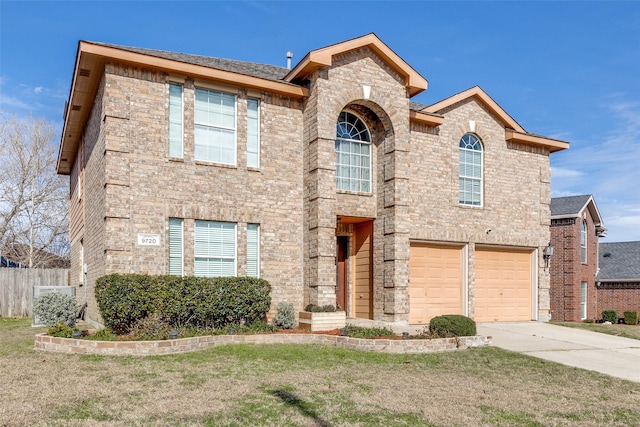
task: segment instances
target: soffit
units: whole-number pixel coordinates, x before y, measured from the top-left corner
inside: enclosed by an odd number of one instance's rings
[[[374,33],[370,34],[309,52],[285,77],[285,81],[292,82],[300,82],[305,80],[313,71],[332,65],[333,56],[364,47],[368,47],[373,51],[405,79],[405,85],[411,97],[427,89],[428,83],[426,79],[422,76],[377,37]]]

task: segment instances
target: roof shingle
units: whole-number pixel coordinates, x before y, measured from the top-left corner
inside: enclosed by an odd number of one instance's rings
[[[599,244],[599,271],[597,275],[597,280],[610,282],[613,281],[640,281],[640,241],[634,241],[630,242],[608,242]]]

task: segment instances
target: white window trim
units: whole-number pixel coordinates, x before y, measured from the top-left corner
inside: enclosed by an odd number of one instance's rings
[[[247,99],[247,148],[247,167],[259,169],[261,166],[261,103],[260,99],[251,97]],[[248,102],[249,100],[256,101],[257,105],[257,130],[256,134],[257,140],[257,153],[256,151],[257,158],[256,165],[249,165],[248,157],[249,149],[248,141],[249,127],[249,111]]]
[[[586,220],[582,220],[580,234],[581,234],[580,238],[581,260],[581,264],[587,264],[588,260],[587,245],[588,240],[588,236],[587,229],[588,229]]]
[[[184,85],[180,83],[174,82],[169,82],[169,94],[168,117],[168,141],[169,145],[168,156],[171,158],[184,158]],[[179,86],[181,95],[180,104],[181,115],[180,126],[180,153],[178,156],[174,155],[171,155],[171,143],[172,145],[171,136],[171,86]]]
[[[218,129],[229,130],[233,131],[234,149],[234,157],[233,162],[228,163],[226,162],[195,158],[195,161],[217,164],[237,166],[238,148],[237,140],[238,106],[237,107],[238,102],[237,95],[232,93],[226,92],[221,90],[213,89],[201,86],[196,86],[193,93],[194,99],[194,150],[195,148],[195,129],[197,125]],[[196,121],[195,116],[196,93],[198,90],[202,90],[210,92],[214,92],[234,97],[234,127],[229,127],[221,126],[198,122]]]
[[[338,180],[337,169],[339,164],[337,160],[338,154],[337,150],[334,147],[334,151],[336,155],[336,191],[340,192],[368,194],[373,194],[373,168],[372,164],[373,150],[372,148],[373,144],[371,140],[371,132],[364,119],[360,116],[352,111],[343,111],[339,114],[341,115],[346,112],[354,116],[363,123],[369,136],[369,141],[356,140],[344,138],[335,137],[334,142],[339,140],[351,143],[365,145],[369,145],[369,162],[368,166],[369,174],[369,178],[368,183],[369,187],[369,191],[358,190],[354,191],[354,190],[338,188]],[[352,167],[352,164],[342,166]],[[348,182],[352,182],[350,178]]]
[[[237,223],[225,221],[205,220],[196,220],[194,224],[194,239],[193,243],[194,245],[194,263],[197,258],[206,259],[233,259],[234,263],[233,276],[237,276],[237,272],[238,244],[238,228]],[[234,253],[233,257],[227,256],[205,257],[197,256],[195,250],[196,241],[195,236],[195,231],[198,222],[215,223],[219,223],[232,224],[234,227]],[[195,264],[194,266],[194,275],[195,273]]]
[[[457,165],[458,171],[458,204],[461,206],[475,208],[482,208],[484,205],[484,173],[485,169],[484,162],[484,145],[482,139],[478,136],[472,133],[469,133],[475,136],[478,140],[480,144],[481,150],[473,150],[466,148],[460,147],[460,138],[458,141],[458,153],[457,151],[458,159]],[[460,174],[460,150],[463,150],[475,153],[480,152],[480,178],[472,177],[468,176],[464,176]],[[480,201],[479,205],[468,203],[463,203],[460,199],[460,184],[459,182],[461,178],[479,181],[480,195]],[[465,133],[461,138],[464,137]]]
[[[261,253],[260,248],[261,244],[260,233],[260,228],[261,230],[260,224],[254,223],[247,223],[247,253],[246,262],[248,267],[248,259],[249,261],[248,252],[248,232],[249,226],[256,226],[256,276],[249,276],[259,278],[261,277],[261,266],[260,257]],[[248,277],[248,272],[246,272],[246,273]]]
[[[170,226],[171,220],[179,221],[180,225],[180,276],[184,276],[184,220],[180,218],[169,218],[168,227],[167,231],[169,236],[168,241],[169,260],[168,271],[171,275],[171,264],[170,266],[171,258],[171,239]]]
[[[581,320],[583,320],[587,318],[587,312],[588,290],[588,286],[587,282],[582,281],[584,282],[581,282],[581,302],[580,307],[581,313],[580,311]],[[583,300],[583,290],[584,292],[584,303]]]

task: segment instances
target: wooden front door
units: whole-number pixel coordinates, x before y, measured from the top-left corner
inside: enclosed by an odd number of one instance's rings
[[[346,310],[347,298],[346,299],[347,293],[346,289],[347,285],[347,270],[348,248],[348,237],[342,236],[337,236],[337,266],[336,289],[336,306],[338,310]]]

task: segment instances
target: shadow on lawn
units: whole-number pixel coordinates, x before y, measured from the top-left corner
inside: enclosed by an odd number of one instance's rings
[[[301,399],[296,395],[292,392],[280,389],[270,391],[270,395],[271,394],[279,398],[286,404],[296,408],[304,415],[314,420],[316,424],[320,427],[330,427],[330,423],[326,420],[319,416],[316,411],[312,409],[310,404]]]

